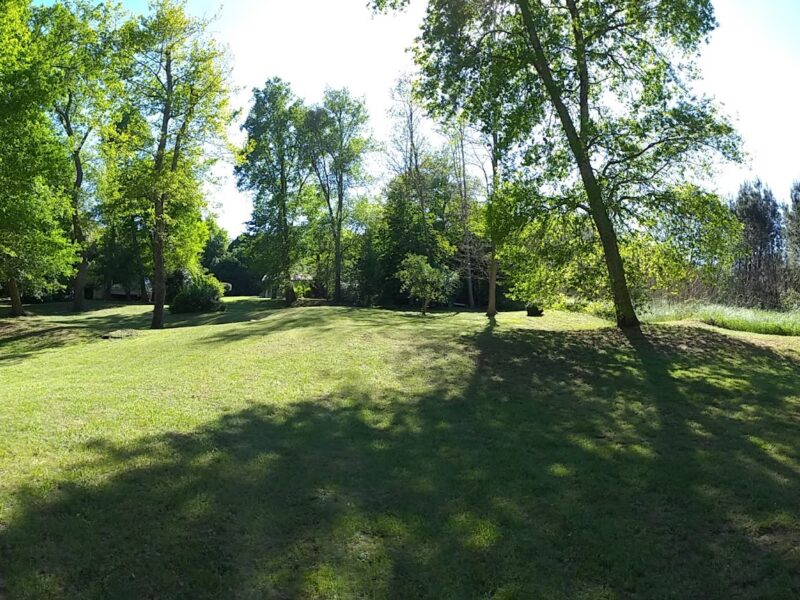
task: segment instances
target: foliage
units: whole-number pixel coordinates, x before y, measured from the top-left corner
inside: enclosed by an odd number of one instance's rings
[[[707,174],[709,153],[738,160],[738,138],[709,98],[696,97],[690,84],[697,72],[694,63],[699,47],[716,24],[710,0],[660,0],[637,4],[628,1],[547,3],[536,0],[505,0],[487,3],[480,0],[432,0],[416,50],[417,62],[422,71],[420,91],[434,108],[446,113],[458,112],[495,139],[495,147],[517,147],[524,164],[530,165],[536,180],[551,189],[557,214],[567,214],[566,209],[580,209],[589,214],[602,242],[603,256],[620,325],[637,325],[618,239],[622,231],[658,227],[650,221],[655,208],[671,196],[663,193],[694,175]],[[407,5],[405,0],[373,0],[373,7],[383,10]]]
[[[779,205],[771,190],[758,180],[743,184],[731,208],[736,217],[742,223],[741,256],[735,266],[731,288],[732,300],[741,305],[773,309],[779,307],[781,297],[785,290],[786,249],[783,230],[783,219]]]
[[[208,21],[191,17],[180,0],[154,0],[150,6],[150,13],[126,24],[120,36],[129,52],[124,77],[129,104],[122,129],[123,142],[118,142],[126,151],[126,169],[134,168],[139,176],[124,178],[134,187],[135,195],[146,208],[152,243],[154,307],[152,327],[162,328],[167,274],[196,259],[205,244],[207,230],[201,219],[205,201],[202,191],[203,180],[215,158],[208,150],[208,145],[225,139],[225,129],[230,120],[227,59],[225,50],[210,35]],[[135,135],[129,135],[128,124],[136,126]]]
[[[798,309],[788,312],[781,312],[721,305],[696,303],[656,305],[648,308],[646,320],[657,322],[680,320],[694,320],[725,329],[752,333],[785,336],[800,336],[800,313]],[[788,303],[792,298],[787,298]]]
[[[269,80],[261,90],[254,90],[254,103],[242,128],[247,134],[247,140],[236,169],[240,189],[252,191],[254,195],[254,206],[249,232],[269,238],[269,259],[263,268],[265,277],[281,286],[287,285],[291,279],[292,269],[297,264],[299,240],[297,221],[304,187],[309,176],[309,166],[303,153],[302,139],[306,110],[302,102],[294,96],[289,85],[278,78]]]
[[[47,52],[46,35],[38,13],[31,10],[28,2],[5,1],[0,12],[0,112],[0,218],[0,281],[9,286],[12,297],[18,300],[17,288],[22,285],[30,295],[61,287],[61,277],[71,275],[76,250],[66,234],[64,226],[70,216],[69,205],[65,202],[63,173],[66,165],[46,108],[54,93],[51,77],[52,59]],[[22,307],[15,306],[14,311],[19,314]]]
[[[302,126],[302,152],[318,185],[319,193],[325,204],[333,246],[334,268],[334,302],[343,301],[342,279],[343,269],[343,228],[352,207],[352,189],[362,183],[365,178],[363,162],[372,145],[367,129],[368,115],[364,101],[354,98],[347,89],[336,90],[328,89],[325,93],[323,103],[308,110],[305,114]]]
[[[221,311],[225,311],[225,304],[221,301],[225,293],[225,286],[212,275],[204,274],[194,274],[189,282],[182,286],[181,290],[176,294],[170,305],[170,310],[173,314],[198,313]]]
[[[459,281],[458,274],[453,272],[446,268],[437,268],[430,265],[426,257],[421,255],[409,254],[401,263],[401,269],[395,274],[402,284],[401,290],[408,293],[411,297],[421,302],[421,314],[425,315],[429,306],[432,302],[446,302],[454,291]]]
[[[786,214],[785,225],[785,235],[789,262],[792,267],[796,268],[800,268],[800,181],[796,181],[793,185],[790,192],[790,203]]]

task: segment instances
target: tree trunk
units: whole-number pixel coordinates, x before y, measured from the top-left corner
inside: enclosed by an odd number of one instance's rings
[[[562,90],[556,82],[540,38],[534,18],[527,0],[517,0],[532,48],[532,63],[541,79],[559,118],[580,174],[589,204],[590,212],[601,239],[614,300],[618,327],[639,327],[639,322],[630,296],[616,234],[603,197],[603,193],[592,166],[587,146],[589,131],[589,79],[583,35],[577,17],[577,9],[574,2],[568,0],[567,4],[574,22],[579,80],[580,132],[576,127],[574,120],[562,97]]]
[[[72,312],[83,312],[85,309],[85,290],[88,278],[89,264],[89,259],[85,251],[82,254],[82,259],[77,268],[77,273],[73,283],[73,296]]]
[[[21,317],[25,315],[21,297],[17,281],[12,278],[7,283],[9,293],[11,302],[11,317]]]
[[[335,278],[334,299],[334,303],[339,304],[342,302],[342,260],[341,237],[341,230],[335,239]]]
[[[427,315],[428,302],[427,298],[422,301],[421,311],[423,316]]]
[[[590,204],[592,211],[592,215],[602,243],[614,301],[617,325],[621,328],[638,327],[640,323],[636,314],[629,291],[622,258],[619,249],[617,236],[610,218],[603,203],[598,188],[597,193],[598,199],[592,202],[590,197]]]
[[[155,202],[156,216],[155,229],[153,239],[153,262],[154,266],[153,289],[153,296],[154,310],[151,325],[151,329],[163,329],[164,325],[164,310],[166,294],[165,268],[164,261],[164,240],[165,234],[164,211],[164,202],[162,196]]]
[[[496,303],[496,286],[498,269],[498,265],[495,254],[493,251],[489,261],[488,270],[488,299],[487,316],[491,318],[495,317],[498,313]]]
[[[470,250],[468,250],[467,257],[466,276],[468,296],[468,306],[471,310],[475,308],[475,300],[473,278],[472,259]]]

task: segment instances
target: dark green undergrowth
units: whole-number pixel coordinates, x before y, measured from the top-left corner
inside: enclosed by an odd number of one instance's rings
[[[426,318],[410,313],[325,307],[278,310],[257,301],[235,301],[225,314],[174,323],[174,329],[110,341],[77,337],[46,347],[0,346],[0,464],[0,571],[8,598],[550,598],[621,599],[799,598],[800,592],[800,354],[706,329],[655,324],[628,336],[586,316],[550,312],[539,320],[506,313],[490,324],[478,314],[439,313]],[[54,327],[65,318],[73,328],[97,314],[76,318],[51,315],[34,321],[37,327]],[[108,309],[132,328],[135,309]]]

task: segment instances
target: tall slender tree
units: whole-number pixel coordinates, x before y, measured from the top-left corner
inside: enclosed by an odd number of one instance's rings
[[[54,69],[57,94],[53,110],[61,127],[73,171],[70,188],[71,208],[71,239],[79,247],[79,256],[72,285],[73,297],[73,311],[78,312],[84,310],[84,296],[91,260],[94,254],[90,230],[93,224],[92,203],[87,192],[87,162],[91,161],[91,147],[100,131],[110,123],[118,81],[113,59],[119,49],[114,30],[116,11],[112,4],[97,4],[82,0],[65,0],[46,9],[49,27],[48,45],[50,55],[61,54]]]
[[[200,177],[207,169],[212,156],[208,152],[209,146],[218,145],[225,135],[225,127],[230,120],[228,77],[225,51],[209,36],[209,22],[188,15],[183,0],[152,0],[149,13],[126,26],[124,41],[132,48],[126,82],[129,99],[149,126],[148,145],[150,168],[145,181],[147,198],[152,209],[153,310],[152,329],[163,328],[168,256],[164,256],[171,248],[170,238],[176,236],[174,212],[195,212],[199,221],[199,210],[190,208],[202,204]]]
[[[571,179],[580,183],[584,198],[579,207],[591,216],[602,245],[619,327],[638,326],[618,240],[620,229],[648,226],[642,211],[648,212],[664,198],[662,191],[686,176],[688,171],[704,172],[708,150],[717,151],[727,158],[738,159],[738,139],[709,99],[695,97],[688,82],[695,74],[693,59],[716,23],[710,0],[567,0],[556,2],[537,0],[431,0],[417,51],[423,81],[422,90],[434,104],[472,108],[471,99],[487,71],[537,75],[532,92],[539,101],[529,105],[535,113],[546,107],[545,118],[526,132],[539,160],[555,182]],[[408,4],[406,0],[373,0],[378,9],[395,8]],[[523,108],[527,98],[520,97],[517,105]]]
[[[334,301],[338,303],[343,300],[342,282],[343,260],[343,229],[352,198],[353,189],[365,180],[364,159],[371,146],[367,129],[368,115],[363,101],[354,98],[347,89],[337,90],[328,89],[322,104],[307,111],[303,126],[303,141],[304,155],[314,175],[327,208],[334,249]]]
[[[262,89],[254,91],[254,103],[243,126],[247,139],[242,155],[242,160],[236,169],[240,189],[254,192],[254,211],[249,227],[252,234],[266,236],[273,259],[270,263],[268,275],[286,291],[287,296],[292,296],[291,268],[297,253],[298,237],[295,225],[301,196],[310,171],[303,156],[300,136],[306,110],[301,101],[295,97],[287,83],[276,78],[268,81]]]

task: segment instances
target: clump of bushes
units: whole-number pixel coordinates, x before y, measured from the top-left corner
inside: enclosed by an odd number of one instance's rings
[[[445,267],[438,268],[431,265],[425,256],[410,254],[401,262],[401,268],[396,275],[402,285],[401,290],[420,302],[422,315],[426,315],[431,302],[445,302],[451,297],[459,282],[459,275]]]
[[[225,286],[212,275],[200,274],[192,277],[175,296],[170,306],[170,312],[176,314],[214,312],[220,312],[225,310],[225,305],[222,300],[225,293]]]

